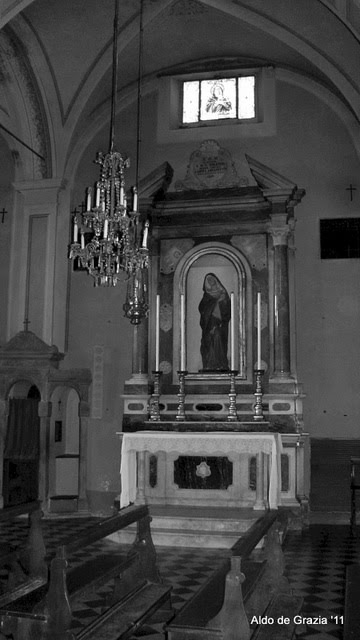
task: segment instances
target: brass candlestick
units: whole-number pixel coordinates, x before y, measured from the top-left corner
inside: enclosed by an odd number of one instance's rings
[[[178,396],[179,400],[178,405],[178,409],[176,417],[176,421],[185,421],[186,418],[185,413],[185,376],[187,375],[187,371],[178,371],[179,383],[179,389]]]
[[[263,421],[264,419],[263,413],[262,396],[263,396],[262,389],[262,377],[264,373],[264,370],[259,369],[255,370],[256,380],[256,387],[254,395],[255,397],[254,414],[253,419],[256,421]]]
[[[236,409],[236,397],[235,378],[238,373],[238,370],[229,370],[230,381],[229,400],[229,408],[228,412],[227,421],[233,422],[238,420]]]
[[[149,421],[160,421],[160,408],[159,404],[160,392],[160,378],[163,372],[159,371],[153,371],[154,382],[153,391],[150,400],[150,414]]]

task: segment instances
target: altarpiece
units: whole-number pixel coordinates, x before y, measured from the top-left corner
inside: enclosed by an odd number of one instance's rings
[[[149,319],[134,329],[133,372],[124,389],[123,437],[145,431],[165,435],[168,446],[159,445],[157,454],[150,445],[138,461],[141,499],[151,503],[206,505],[254,506],[259,504],[259,484],[268,492],[273,460],[251,446],[240,446],[254,434],[273,434],[278,446],[276,462],[279,473],[279,505],[290,505],[306,512],[309,488],[309,438],[304,429],[302,413],[303,391],[297,377],[295,355],[295,293],[293,277],[294,209],[305,194],[294,183],[251,157],[242,155],[239,173],[229,152],[213,140],[206,140],[190,157],[186,176],[170,190],[172,170],[166,163],[150,177],[147,188],[142,190],[142,202],[148,205],[152,231],[152,254]],[[218,453],[209,454],[209,447],[191,449],[190,433],[217,434],[240,435],[231,455],[227,446],[218,446]],[[256,369],[261,369],[261,414],[254,420]],[[181,432],[184,436],[184,453],[180,451],[178,442]],[[171,433],[177,434],[177,444],[172,451]]]

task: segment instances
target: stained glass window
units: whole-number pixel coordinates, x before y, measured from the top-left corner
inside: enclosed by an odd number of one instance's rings
[[[236,78],[227,78],[220,80],[204,80],[200,82],[200,120],[204,121],[225,118],[236,118]]]
[[[228,119],[254,119],[256,114],[255,109],[255,100],[256,84],[254,75],[215,79],[208,79],[183,82],[183,124],[194,124],[213,120]]]

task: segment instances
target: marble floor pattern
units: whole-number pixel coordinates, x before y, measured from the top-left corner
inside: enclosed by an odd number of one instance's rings
[[[355,536],[351,536],[348,525],[312,524],[307,530],[288,532],[284,546],[286,565],[286,573],[294,594],[303,597],[303,606],[302,615],[308,618],[321,617],[327,624],[308,624],[304,627],[299,628],[297,638],[301,640],[341,640],[346,565],[360,563],[360,526]],[[157,552],[159,569],[164,582],[172,585],[172,600],[174,609],[179,610],[183,605],[199,588],[210,574],[222,561],[227,552],[223,550],[158,547]],[[72,535],[84,530],[100,519],[90,518],[43,519],[44,536],[49,560],[56,547]],[[110,583],[91,595],[72,602],[74,632],[78,631],[96,617],[104,605],[112,587]],[[9,541],[13,544],[23,542],[27,533],[27,521],[19,518],[10,525],[1,524],[1,541]],[[70,561],[73,566],[78,565],[100,554],[113,554],[115,543],[107,541],[105,544],[97,543],[83,551],[76,552]],[[155,640],[165,637],[159,633],[160,625],[146,625],[138,633],[138,637]]]

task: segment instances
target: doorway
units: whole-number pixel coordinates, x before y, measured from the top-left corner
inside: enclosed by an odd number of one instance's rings
[[[37,387],[25,382],[14,384],[9,396],[9,410],[4,455],[3,486],[4,508],[21,504],[38,499],[39,467],[39,439],[40,423],[38,409],[40,398],[40,393]]]

